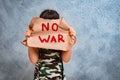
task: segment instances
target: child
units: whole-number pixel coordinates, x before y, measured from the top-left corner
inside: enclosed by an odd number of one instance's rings
[[[68,51],[56,50],[50,49],[40,48],[28,47],[28,50],[29,58],[31,62],[31,63],[35,64],[34,76],[34,80],[66,80],[66,78],[64,74],[63,60],[65,62],[69,62],[69,61],[71,57],[72,51],[71,47]],[[54,10],[45,10],[41,13],[40,18],[47,19],[59,19],[59,14]],[[37,17],[36,17],[32,19],[30,23],[29,28],[26,32],[25,37],[26,35],[26,40],[28,36],[29,38],[34,30],[33,29],[33,24],[37,19]],[[71,45],[75,44],[76,40],[75,36],[75,32],[71,27],[69,30],[69,35],[72,36],[73,40],[73,43]],[[25,39],[23,42],[24,46],[25,45],[27,44]]]

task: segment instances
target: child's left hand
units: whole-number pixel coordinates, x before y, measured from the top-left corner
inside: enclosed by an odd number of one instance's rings
[[[29,29],[28,29],[25,34],[25,37],[30,37],[31,36],[33,31]]]

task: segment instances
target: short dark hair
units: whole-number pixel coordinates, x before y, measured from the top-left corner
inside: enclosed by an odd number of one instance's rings
[[[59,14],[56,12],[58,11],[47,9],[45,10],[41,13],[39,17],[41,18],[48,19],[59,19]]]

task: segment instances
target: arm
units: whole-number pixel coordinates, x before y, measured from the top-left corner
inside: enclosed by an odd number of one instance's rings
[[[32,64],[36,64],[36,63],[39,59],[39,55],[38,48],[30,47],[28,47],[28,51],[29,59]]]
[[[30,47],[28,47],[28,51],[29,59],[32,64],[36,64],[36,63],[39,59],[39,55],[38,48]],[[33,31],[33,26],[37,18],[38,17],[33,17],[29,25],[29,27],[25,34],[26,38],[27,41],[27,37],[30,37],[32,33],[34,30]]]
[[[37,19],[37,17],[33,17],[31,21],[30,22],[29,26],[25,33],[25,38],[26,36],[25,41],[24,39],[21,43],[26,46],[28,46],[27,43],[27,38],[31,36],[31,35],[34,30],[33,31],[33,26],[35,22]]]
[[[73,28],[71,26],[69,29],[69,35],[70,35],[72,39],[69,46],[69,50],[67,51],[63,51],[61,55],[63,61],[67,63],[68,62],[70,61],[72,54],[72,47],[76,42],[76,34]]]

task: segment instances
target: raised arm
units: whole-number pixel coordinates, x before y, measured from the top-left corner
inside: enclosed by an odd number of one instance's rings
[[[67,63],[68,62],[70,61],[72,53],[72,47],[76,42],[76,34],[73,28],[71,26],[69,29],[69,34],[71,37],[72,38],[69,46],[69,50],[67,51],[63,51],[61,55],[62,56],[62,60]]]
[[[33,31],[33,26],[35,22],[37,19],[37,17],[33,17],[31,21],[30,22],[29,26],[25,33],[25,38],[26,36],[25,41],[24,39],[21,43],[26,46],[28,46],[27,43],[27,38],[31,36],[31,35],[34,30]]]

